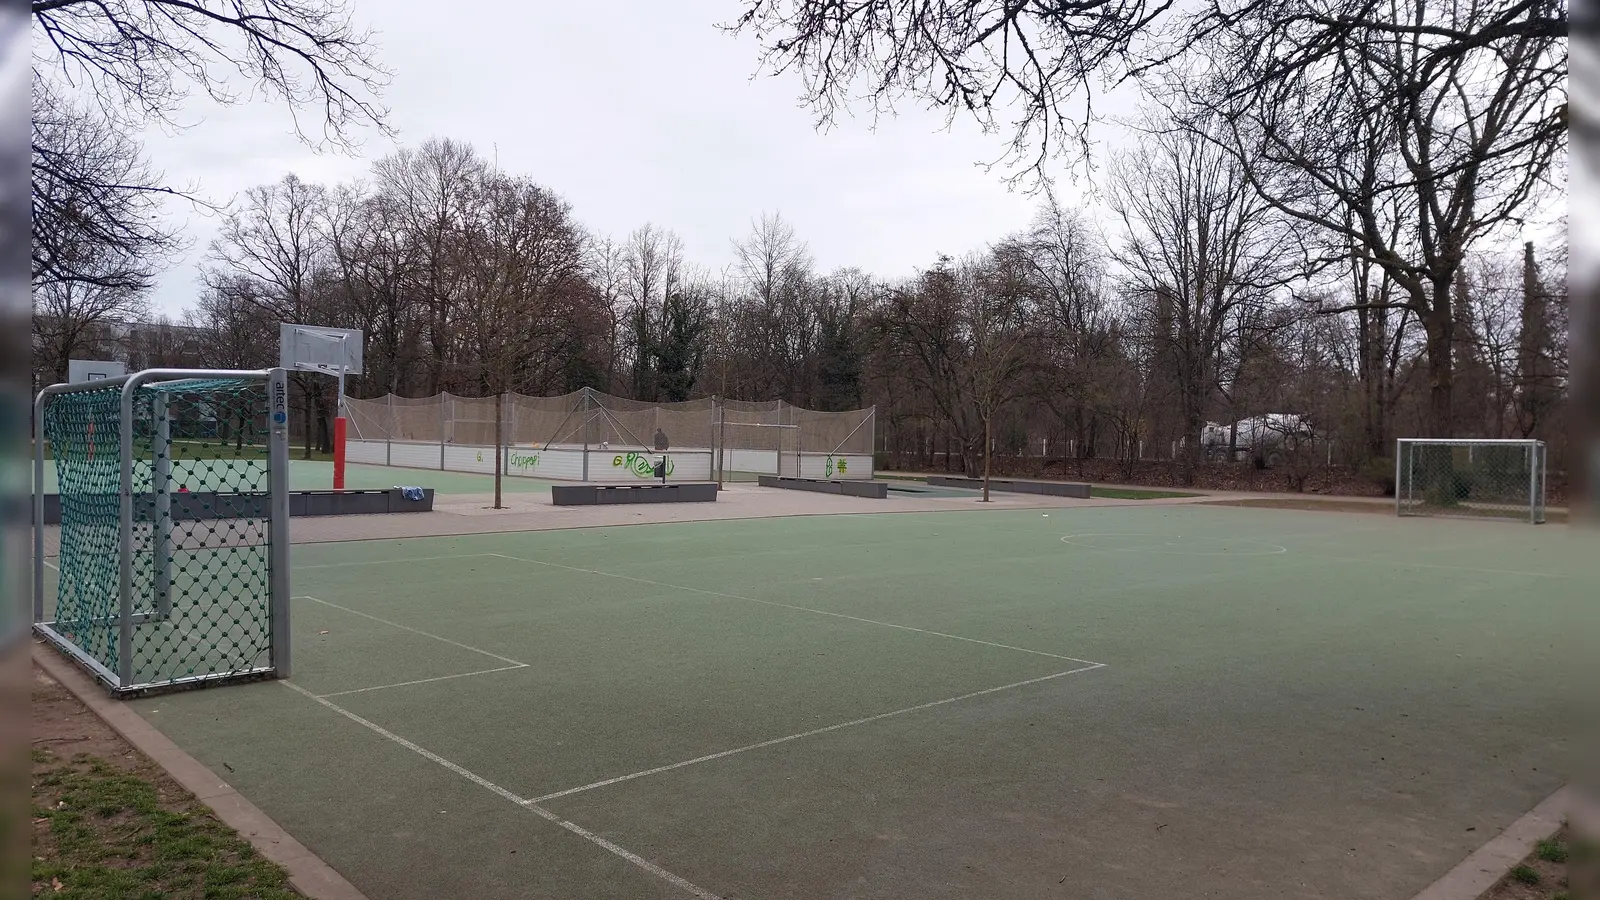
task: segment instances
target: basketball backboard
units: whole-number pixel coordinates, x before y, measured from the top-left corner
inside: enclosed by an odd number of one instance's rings
[[[68,383],[76,384],[96,380],[120,377],[126,374],[126,367],[122,362],[72,359],[68,364]]]
[[[360,375],[362,371],[364,335],[360,330],[281,323],[280,328],[280,366],[291,371],[316,371],[337,377],[342,364],[345,375]]]

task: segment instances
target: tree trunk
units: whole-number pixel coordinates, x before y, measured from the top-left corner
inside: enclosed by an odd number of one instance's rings
[[[990,502],[990,480],[992,447],[991,426],[992,416],[987,413],[984,417],[983,493],[982,502]]]
[[[303,458],[309,461],[312,457],[312,449],[314,437],[313,421],[314,413],[312,406],[312,398],[309,392],[303,392],[302,397],[303,425],[304,429],[303,440],[304,445],[303,452]]]
[[[1453,333],[1448,286],[1437,295],[1436,305],[1441,303],[1444,309],[1432,311],[1424,320],[1427,341],[1426,354],[1429,389],[1429,437],[1444,438],[1453,437],[1453,416],[1452,399],[1453,377],[1452,344]]]

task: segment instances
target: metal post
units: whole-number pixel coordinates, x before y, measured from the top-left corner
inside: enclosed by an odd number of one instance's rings
[[[153,435],[152,440],[152,493],[154,500],[154,515],[152,525],[152,547],[154,567],[154,585],[156,616],[163,620],[170,618],[172,610],[172,592],[171,588],[173,557],[172,476],[170,398],[166,392],[158,390],[152,398]]]
[[[726,414],[725,405],[719,402],[718,409],[718,480],[720,489],[724,481],[726,461]]]
[[[339,339],[341,350],[341,363],[338,368],[337,378],[335,419],[333,424],[334,490],[343,490],[345,486],[347,422],[345,414],[344,387],[347,368],[345,350],[346,336],[341,335]]]
[[[45,429],[44,424],[44,408],[49,391],[41,391],[34,404],[34,483],[33,506],[33,622],[44,622],[44,528],[44,499],[45,491],[44,458]]]
[[[394,405],[395,396],[392,391],[387,396],[389,411],[389,419],[388,426],[386,430],[386,465],[392,465],[392,451],[393,435],[396,423]]]
[[[446,424],[446,406],[450,402],[448,393],[442,391],[439,395],[440,399],[439,408],[440,454],[439,467],[442,472],[445,468]]]
[[[718,442],[718,426],[720,418],[720,401],[716,394],[712,398],[711,432],[709,437],[711,450],[710,473],[719,486],[719,491],[723,484],[720,460],[720,448]]]
[[[1538,524],[1538,504],[1536,500],[1538,475],[1537,474],[1537,462],[1535,450],[1533,445],[1529,445],[1526,449],[1530,473],[1529,490],[1530,524]]]
[[[583,448],[581,466],[581,481],[589,482],[590,411],[590,398],[592,389],[586,386],[582,390],[583,443]]]
[[[1395,494],[1396,516],[1402,515],[1402,497],[1401,488],[1403,483],[1401,479],[1402,467],[1404,462],[1405,442],[1401,439],[1396,446],[1397,451],[1395,463]]]
[[[124,383],[120,398],[119,435],[120,498],[118,546],[119,550],[118,629],[117,688],[129,687],[133,680],[133,549],[134,505],[132,469],[133,447],[133,399],[141,382],[140,376],[136,375]]]
[[[288,678],[291,674],[290,598],[291,594],[288,462],[288,377],[285,369],[274,368],[268,371],[269,425],[269,488],[270,492],[269,553],[269,593],[270,663],[277,677]]]

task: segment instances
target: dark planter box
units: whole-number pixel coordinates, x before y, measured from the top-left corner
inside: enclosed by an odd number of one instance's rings
[[[990,478],[990,488],[994,491],[1024,493],[1080,499],[1090,499],[1090,485],[1078,483],[1048,482]],[[927,480],[931,486],[965,488],[981,490],[983,486],[982,479],[948,476],[929,476]]]
[[[399,489],[327,491],[290,491],[289,496],[290,517],[374,514],[432,511],[435,493],[433,489],[424,488],[422,500],[406,500]],[[171,514],[174,521],[196,521],[237,518],[266,518],[269,498],[265,492],[218,492],[202,491],[171,493]],[[149,493],[135,497],[134,514],[136,521],[147,522],[155,518],[155,497]],[[60,525],[61,505],[59,494],[47,494],[44,498],[44,520],[47,525]],[[93,501],[80,497],[79,502],[104,502],[111,513],[117,509],[117,494],[96,495]]]
[[[888,483],[869,481],[843,481],[800,478],[796,477],[761,475],[758,479],[759,486],[877,499],[887,499]]]
[[[665,484],[611,485],[582,484],[578,485],[552,485],[552,505],[562,506],[689,502],[713,502],[717,501],[718,485],[714,482],[681,482]]]

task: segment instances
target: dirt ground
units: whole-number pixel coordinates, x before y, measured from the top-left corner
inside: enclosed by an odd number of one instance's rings
[[[33,894],[75,900],[110,900],[114,898],[285,898],[301,896],[287,884],[287,872],[267,861],[161,769],[124,740],[57,681],[36,666],[32,669],[32,814]]]
[[[1594,896],[1569,889],[1569,858],[1572,844],[1568,829],[1564,828],[1548,841],[1542,842],[1539,848],[1492,888],[1481,896],[1478,900],[1566,900],[1570,898]]]
[[[165,792],[169,790],[183,796],[188,794],[164,776],[161,770],[131,747],[66,689],[35,665],[32,670],[32,745],[35,750],[44,749],[59,757],[68,759],[79,754],[88,754],[114,764],[132,773],[164,783],[157,785]]]

